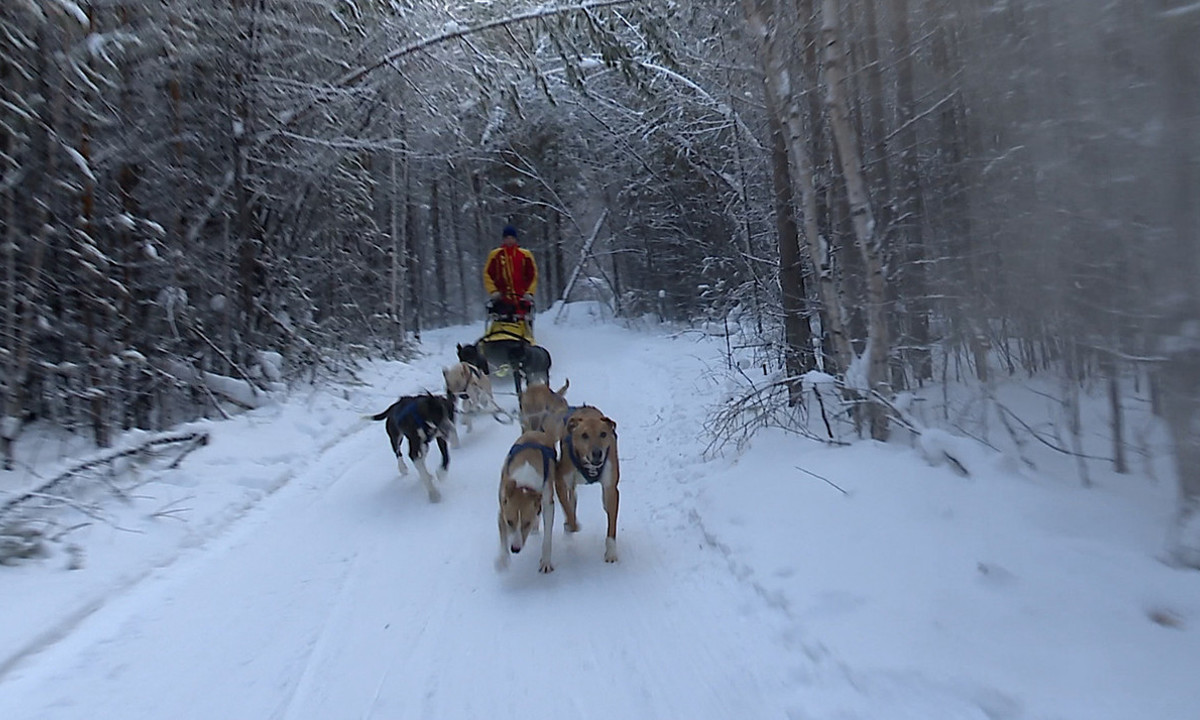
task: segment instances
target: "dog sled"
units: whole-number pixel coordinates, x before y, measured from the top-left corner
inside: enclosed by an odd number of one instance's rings
[[[496,377],[512,376],[517,396],[529,385],[548,384],[552,357],[546,349],[536,344],[533,334],[533,305],[523,300],[515,303],[503,300],[489,302],[487,306],[487,317],[484,335],[477,341],[476,346],[489,364],[491,374]]]

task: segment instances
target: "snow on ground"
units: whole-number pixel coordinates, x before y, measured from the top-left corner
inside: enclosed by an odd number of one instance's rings
[[[1091,489],[1082,488],[1070,464],[1042,458],[1036,471],[982,446],[931,433],[924,446],[952,444],[971,475],[929,463],[903,440],[832,448],[776,431],[761,431],[744,454],[705,460],[704,420],[726,389],[720,375],[724,340],[656,328],[626,329],[574,304],[555,324],[548,312],[539,321],[538,338],[554,355],[553,386],[570,377],[569,400],[597,405],[618,423],[622,464],[619,563],[603,563],[604,520],[598,488],[580,488],[580,534],[554,533],[554,574],[537,573],[537,542],[497,573],[496,487],[500,465],[516,428],[481,419],[453,453],[441,503],[430,504],[414,472],[400,478],[381,423],[363,420],[405,392],[438,388],[456,342],[472,340],[479,327],[427,332],[423,356],[410,364],[377,361],[362,370],[363,383],[307,390],[229,421],[198,423],[213,439],[174,469],[148,470],[124,500],[92,498],[94,518],[66,510],[62,523],[83,523],[47,558],[0,569],[0,718],[661,718],[1189,720],[1200,718],[1200,573],[1169,568],[1158,560],[1174,494],[1169,479],[1113,475],[1095,463]],[[19,472],[0,474],[0,488],[24,485]]]

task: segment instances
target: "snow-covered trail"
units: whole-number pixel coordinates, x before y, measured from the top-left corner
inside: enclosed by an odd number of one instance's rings
[[[800,668],[781,663],[783,637],[764,620],[764,602],[709,545],[690,516],[688,478],[698,460],[681,448],[694,449],[703,407],[702,362],[684,352],[629,346],[630,333],[603,325],[557,327],[544,322],[538,337],[554,353],[553,386],[570,377],[570,401],[597,405],[618,422],[623,471],[619,540],[622,560],[613,566],[602,561],[604,526],[598,487],[580,489],[581,533],[566,537],[556,516],[553,574],[537,574],[537,542],[497,573],[496,488],[500,464],[517,430],[482,418],[453,454],[441,504],[430,504],[415,474],[399,477],[381,423],[364,423],[240,521],[198,550],[113,598],[65,638],[25,661],[0,685],[0,718],[442,718],[785,717]],[[462,332],[428,333],[427,387],[435,388]],[[376,411],[413,386],[377,387]]]

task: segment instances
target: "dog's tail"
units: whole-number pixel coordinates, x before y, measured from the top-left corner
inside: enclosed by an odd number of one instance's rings
[[[558,390],[554,392],[559,396],[563,396],[569,387],[569,378],[567,378],[564,383],[564,385]]]
[[[364,415],[363,418],[367,420],[376,421],[384,420],[389,415],[390,408],[375,415]]]

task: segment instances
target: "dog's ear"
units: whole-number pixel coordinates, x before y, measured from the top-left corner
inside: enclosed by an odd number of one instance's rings
[[[456,350],[460,352],[462,351],[463,347],[464,346],[460,343],[456,343]]]
[[[608,425],[610,430],[615,437],[616,434],[616,423],[612,420],[606,416],[601,419]]]
[[[581,421],[580,418],[573,417],[568,420],[566,429],[568,433],[573,433],[574,431]]]

